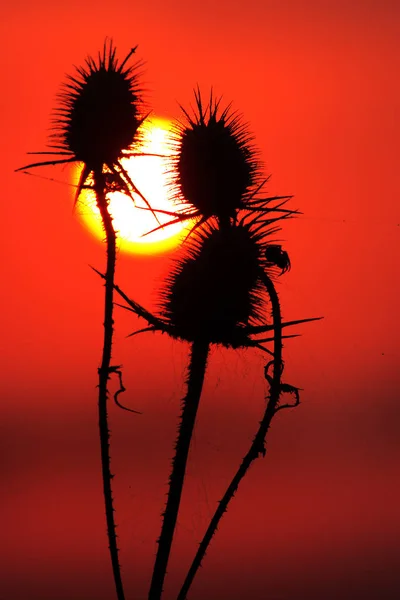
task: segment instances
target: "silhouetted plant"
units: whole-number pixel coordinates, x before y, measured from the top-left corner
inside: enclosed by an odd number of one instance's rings
[[[272,208],[271,199],[260,199],[257,194],[263,184],[259,154],[253,143],[253,139],[239,114],[231,111],[230,105],[220,111],[220,100],[215,100],[211,91],[208,105],[204,108],[199,87],[195,92],[195,108],[192,115],[181,106],[186,120],[177,127],[175,142],[177,149],[171,171],[171,182],[175,200],[187,205],[172,222],[194,217],[197,221],[194,230],[210,220],[216,220],[219,228],[207,227],[189,248],[186,257],[170,276],[167,289],[164,295],[164,315],[181,337],[192,343],[187,394],[183,402],[183,408],[170,481],[170,485],[149,596],[150,600],[158,600],[161,595],[178,512],[188,454],[202,388],[210,343],[215,343],[235,347],[245,347],[241,327],[248,327],[251,320],[257,317],[260,301],[259,269],[262,250],[262,229],[276,220],[293,213],[282,208],[289,197],[279,197],[281,205],[275,203],[274,210],[282,209],[278,216],[259,224],[259,214]],[[256,210],[256,217],[246,223],[244,217],[239,227],[237,223],[237,215],[242,208],[251,213]]]
[[[251,319],[256,317],[259,300],[258,295],[258,245],[250,234],[251,228],[242,223],[242,227],[235,226],[238,212],[241,208],[253,209],[252,203],[256,202],[258,209],[268,203],[253,200],[260,186],[260,167],[252,138],[238,114],[231,113],[229,105],[223,112],[219,111],[220,100],[215,101],[211,91],[209,105],[204,109],[199,88],[195,91],[196,109],[192,116],[182,108],[187,123],[177,128],[177,151],[171,173],[175,198],[189,205],[172,222],[190,218],[198,218],[194,229],[200,227],[211,218],[216,220],[220,229],[209,227],[201,233],[196,245],[189,247],[189,253],[170,276],[167,289],[164,295],[164,316],[177,331],[179,337],[191,342],[191,356],[188,370],[187,393],[183,401],[181,420],[172,467],[169,490],[149,594],[149,600],[158,600],[161,596],[181,498],[188,454],[202,389],[210,343],[218,343],[229,346],[241,347],[240,341],[235,339],[238,325],[247,325]]]
[[[118,189],[132,196],[133,192],[137,193],[145,200],[120,162],[122,158],[138,154],[134,151],[139,139],[139,128],[146,117],[139,78],[142,62],[137,62],[128,67],[128,63],[136,48],[132,49],[120,64],[116,56],[116,49],[111,41],[106,40],[97,60],[89,56],[84,67],[76,67],[76,74],[68,78],[59,97],[59,106],[55,113],[51,138],[50,150],[33,154],[59,155],[61,158],[29,164],[17,170],[23,170],[39,166],[72,163],[83,163],[76,194],[75,203],[84,188],[94,189],[106,236],[107,252],[107,263],[105,281],[104,331],[101,365],[99,369],[99,388],[98,401],[103,487],[109,544],[114,578],[118,599],[125,600],[118,557],[111,482],[108,418],[107,414],[108,382],[111,373],[117,373],[121,379],[120,367],[111,365],[111,357],[113,330],[113,301],[116,254],[116,235],[109,210],[108,192]]]

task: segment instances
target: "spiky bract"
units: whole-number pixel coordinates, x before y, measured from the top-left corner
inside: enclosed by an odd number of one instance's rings
[[[264,305],[267,299],[259,273],[267,268],[265,253],[267,245],[267,237],[277,229],[265,229],[259,221],[253,219],[250,223],[243,220],[236,225],[221,229],[212,224],[208,224],[194,233],[184,246],[184,256],[177,263],[167,280],[165,289],[162,294],[161,315],[173,328],[177,336],[188,341],[203,339],[211,343],[221,344],[228,347],[248,346],[248,337],[242,334],[246,325],[265,322]]]
[[[204,107],[199,89],[194,91],[196,105],[191,116],[184,108],[185,121],[177,125],[176,138],[177,152],[172,173],[172,183],[176,197],[191,204],[204,221],[212,215],[224,222],[235,216],[237,210],[244,207],[246,199],[260,183],[260,165],[257,152],[253,144],[253,137],[248,131],[240,115],[231,111],[231,105],[227,106],[224,110],[220,110],[221,99],[215,99],[211,91],[209,104]]]

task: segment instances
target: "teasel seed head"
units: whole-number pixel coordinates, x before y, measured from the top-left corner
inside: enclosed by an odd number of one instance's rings
[[[265,306],[268,301],[264,286],[260,277],[261,270],[267,271],[270,265],[266,258],[269,236],[277,231],[277,228],[262,227],[261,216],[249,220],[243,218],[234,226],[219,228],[216,224],[208,223],[194,233],[182,247],[183,254],[168,277],[162,295],[160,310],[160,316],[172,326],[178,337],[190,342],[201,339],[228,347],[239,347],[246,342],[240,331],[248,325],[265,323]],[[274,276],[273,268],[270,275]]]
[[[128,63],[137,48],[133,48],[121,63],[116,56],[116,48],[111,40],[105,39],[102,51],[98,53],[97,59],[90,56],[86,58],[84,66],[75,67],[77,73],[68,76],[58,97],[59,106],[55,109],[50,138],[49,150],[32,154],[60,155],[59,159],[48,160],[27,165],[16,170],[23,170],[39,166],[76,162],[84,164],[77,190],[76,199],[96,168],[112,174],[119,188],[128,192],[137,191],[128,174],[121,164],[120,159],[129,154],[140,140],[139,128],[147,116],[142,96],[143,91],[140,81],[142,62],[138,61],[130,65]]]
[[[64,84],[63,92],[58,96],[61,106],[56,112],[57,117],[54,122],[55,134],[53,138],[56,143],[51,145],[70,152],[80,161],[90,166],[101,164],[112,164],[120,158],[123,152],[131,147],[143,118],[142,105],[137,71],[141,63],[130,66],[125,65],[133,52],[132,50],[120,65],[116,55],[116,50],[111,41],[105,41],[102,53],[99,53],[97,61],[90,57],[86,58],[86,67],[77,67],[77,76],[68,76],[68,83]]]
[[[215,99],[211,90],[209,103],[204,107],[199,87],[194,91],[195,99],[195,107],[192,115],[181,107],[185,118],[176,127],[174,142],[175,154],[171,171],[171,184],[174,198],[183,203],[190,203],[193,216],[200,216],[203,222],[214,215],[222,224],[234,218],[238,210],[245,207],[247,198],[251,196],[261,181],[259,154],[254,145],[253,138],[238,112],[233,112],[230,105],[223,109],[220,108],[221,98]]]

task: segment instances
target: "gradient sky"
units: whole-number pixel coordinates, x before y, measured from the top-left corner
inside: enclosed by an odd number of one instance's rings
[[[267,456],[254,464],[223,521],[190,594],[191,600],[277,600],[390,600],[400,595],[399,440],[399,260],[400,10],[394,1],[272,2],[266,0],[140,3],[17,1],[2,8],[0,31],[3,44],[1,55],[2,250],[1,379],[2,532],[0,600],[111,600],[114,596],[102,498],[96,407],[97,370],[101,353],[103,287],[88,265],[104,268],[104,245],[91,237],[73,213],[72,191],[67,185],[12,172],[27,162],[26,151],[45,150],[55,98],[66,73],[100,48],[106,35],[112,37],[121,56],[138,43],[137,56],[146,60],[145,80],[150,105],[159,116],[178,116],[178,102],[188,106],[195,84],[223,95],[249,122],[270,178],[268,193],[294,194],[293,205],[305,214],[285,224],[281,236],[293,266],[278,284],[285,319],[325,316],[324,320],[297,329],[304,335],[285,344],[286,381],[303,388],[301,407],[280,413],[270,431]],[[125,404],[144,412],[141,417],[110,407],[116,515],[127,599],[145,598],[156,548],[187,358],[187,346],[154,335],[125,339],[139,321],[117,308],[114,362],[125,366]],[[255,432],[264,407],[263,357],[257,351],[231,352],[214,348],[211,355],[166,588],[166,600],[172,599],[214,509]],[[116,281],[137,300],[154,309],[158,292],[172,255],[145,258],[119,254]],[[68,183],[68,170],[56,167],[34,172]]]

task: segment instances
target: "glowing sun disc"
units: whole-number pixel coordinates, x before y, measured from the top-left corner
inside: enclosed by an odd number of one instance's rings
[[[108,194],[110,211],[117,236],[119,249],[126,252],[145,254],[153,254],[165,252],[179,245],[187,234],[189,223],[178,222],[144,236],[148,232],[159,226],[154,216],[150,210],[146,210],[146,204],[137,194],[133,194],[134,200],[124,193],[116,191]],[[129,158],[121,159],[121,163],[138,189],[153,208],[175,212],[176,207],[167,196],[167,159],[159,156],[136,156]],[[161,118],[151,118],[142,127],[143,141],[137,152],[153,154],[171,155],[171,147],[169,141],[171,134],[171,122]],[[78,212],[85,226],[99,239],[104,240],[105,235],[94,192],[84,189],[79,200]],[[173,220],[173,216],[156,213],[159,223],[163,224]],[[75,174],[77,180],[79,176],[78,169]]]

